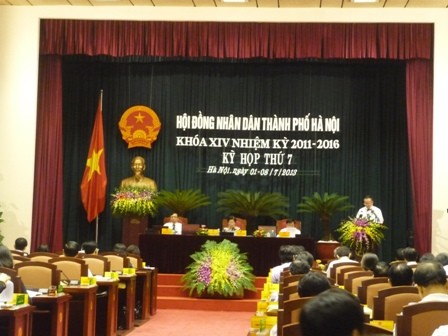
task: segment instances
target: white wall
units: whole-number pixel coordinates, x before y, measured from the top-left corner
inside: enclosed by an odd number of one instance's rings
[[[448,72],[448,15],[447,10],[435,9],[428,10],[420,9],[311,9],[203,8],[155,7],[74,7],[70,6],[36,7],[14,7],[0,6],[0,178],[0,206],[6,223],[0,224],[0,230],[6,238],[4,242],[7,246],[12,246],[14,240],[18,235],[30,238],[31,226],[34,167],[38,55],[39,19],[44,18],[146,20],[187,21],[243,21],[266,22],[426,22],[435,23],[435,50],[434,71],[435,75],[434,110],[434,171],[433,194],[433,252],[448,251],[448,200],[445,194],[448,189],[448,151],[446,147],[448,132],[444,129],[448,122],[448,100],[447,84]]]

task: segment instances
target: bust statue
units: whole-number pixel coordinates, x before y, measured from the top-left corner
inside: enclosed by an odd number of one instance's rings
[[[154,180],[144,176],[144,172],[146,168],[145,164],[145,160],[142,156],[137,156],[132,159],[131,164],[131,170],[133,171],[134,175],[130,177],[126,178],[121,181],[121,187],[133,186],[146,187],[150,188],[154,191],[157,191],[157,186]]]

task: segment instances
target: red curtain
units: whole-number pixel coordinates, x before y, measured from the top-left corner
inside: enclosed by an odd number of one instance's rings
[[[413,197],[414,239],[414,243],[417,249],[421,252],[431,251],[431,238],[432,228],[431,224],[432,216],[432,174],[433,154],[432,150],[433,132],[433,115],[432,111],[433,107],[433,77],[432,62],[422,60],[416,60],[407,62],[406,76],[407,94],[407,115],[411,176]]]
[[[57,56],[40,57],[39,70],[38,103],[36,139],[36,149],[33,204],[33,215],[31,245],[32,252],[41,244],[46,243],[55,251],[62,249],[63,188],[62,141],[62,78],[61,59]]]
[[[212,22],[148,22],[69,20],[41,20],[40,50],[42,67],[39,78],[38,133],[38,144],[36,150],[36,166],[35,205],[33,213],[33,243],[43,242],[46,225],[54,226],[57,233],[62,231],[62,194],[61,167],[62,161],[61,142],[62,125],[60,119],[62,114],[60,61],[57,56],[80,54],[85,55],[106,55],[114,57],[133,56],[143,56],[173,58],[258,59],[390,59],[407,61],[407,83],[408,125],[414,213],[415,247],[422,252],[430,251],[431,244],[432,172],[432,92],[433,24],[317,23],[234,23]],[[59,247],[59,239],[53,247]]]

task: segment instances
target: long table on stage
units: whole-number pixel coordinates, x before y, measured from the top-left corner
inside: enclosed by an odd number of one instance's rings
[[[313,254],[315,245],[314,240],[310,238],[304,238],[300,237],[292,238],[269,238],[224,236],[173,235],[167,235],[146,233],[139,236],[139,244],[142,258],[148,265],[157,267],[160,273],[184,274],[187,266],[193,261],[189,256],[195,252],[199,251],[202,245],[208,240],[221,241],[226,239],[237,244],[241,252],[247,253],[249,263],[253,267],[255,276],[267,276],[269,269],[280,263],[278,252],[281,245],[302,245],[308,251]]]

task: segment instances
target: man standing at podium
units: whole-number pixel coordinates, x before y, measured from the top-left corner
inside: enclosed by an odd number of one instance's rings
[[[376,223],[383,223],[384,219],[381,211],[378,207],[374,206],[374,201],[372,197],[370,196],[365,196],[363,200],[364,204],[364,207],[360,208],[356,216],[356,218],[366,218],[366,219],[374,221]]]

